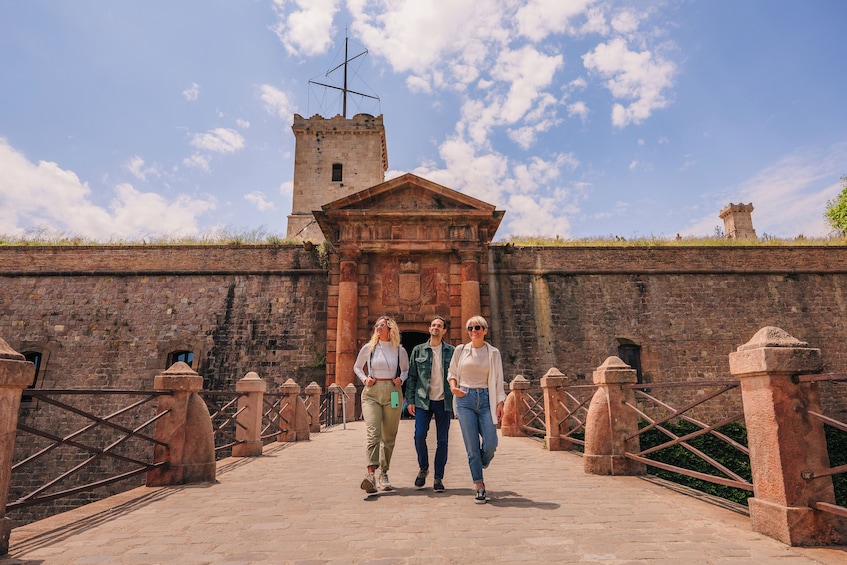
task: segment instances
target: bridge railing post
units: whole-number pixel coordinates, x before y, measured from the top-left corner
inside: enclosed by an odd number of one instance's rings
[[[305,404],[306,404],[310,433],[319,433],[321,429],[320,417],[321,405],[320,397],[322,390],[320,386],[316,382],[312,381],[305,389],[306,399]]]
[[[346,393],[344,409],[344,419],[345,426],[347,421],[353,421],[357,419],[357,415],[356,411],[357,403],[358,389],[353,383],[349,383],[344,389],[345,393]]]
[[[280,410],[280,432],[278,436],[278,442],[288,442],[305,441],[310,439],[308,416],[304,400],[300,396],[301,387],[290,377],[280,388],[282,395]]]
[[[525,403],[522,398],[523,392],[530,387],[530,383],[526,378],[521,375],[517,375],[510,383],[510,391],[504,404],[504,410],[502,419],[501,430],[502,435],[506,437],[519,437],[527,435],[523,428],[524,418],[526,411]]]
[[[754,490],[754,496],[747,500],[753,529],[791,545],[817,545],[840,544],[847,541],[847,522],[842,518],[810,508],[810,502],[836,502],[831,475],[814,477],[815,473],[829,469],[830,465],[823,423],[819,419],[809,416],[809,412],[822,413],[817,382],[798,382],[797,374],[819,373],[823,366],[820,350],[796,339],[780,328],[764,327],[757,332],[750,341],[729,355],[730,372],[740,380]]]
[[[157,420],[154,437],[159,442],[154,447],[154,463],[168,463],[147,472],[146,481],[147,486],[162,486],[209,482],[214,482],[216,474],[213,428],[209,411],[203,399],[197,394],[203,388],[203,378],[183,362],[178,362],[154,378],[154,390],[171,392],[158,398],[158,414],[167,413]]]
[[[545,412],[546,446],[549,451],[570,450],[574,447],[571,442],[562,438],[569,433],[569,424],[567,418],[567,396],[562,389],[568,382],[568,378],[555,367],[549,369],[540,381],[543,393]]]
[[[0,556],[8,554],[12,522],[5,514],[11,479],[11,473],[22,390],[32,383],[35,373],[34,363],[26,361],[25,357],[11,348],[4,339],[0,338],[0,504]]]
[[[256,372],[248,372],[244,377],[236,383],[236,392],[240,394],[238,401],[238,412],[236,428],[236,438],[237,442],[232,448],[232,457],[246,457],[263,455],[263,442],[261,438],[263,409],[263,398],[267,388],[266,382],[260,378]]]
[[[611,356],[593,372],[593,380],[598,387],[590,403],[585,425],[584,471],[589,474],[612,475],[639,475],[647,473],[645,465],[625,457],[626,451],[637,452],[640,444],[637,434],[638,430],[638,418],[634,411],[626,407],[626,403],[635,404],[635,397],[633,389],[623,388],[625,384],[637,382],[637,372],[616,356]]]

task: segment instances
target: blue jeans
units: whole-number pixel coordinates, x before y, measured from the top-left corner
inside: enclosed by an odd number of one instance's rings
[[[417,454],[419,469],[429,469],[427,436],[432,418],[435,417],[436,429],[436,439],[437,443],[434,464],[434,478],[443,480],[448,454],[448,444],[450,421],[453,414],[444,408],[444,400],[437,401],[429,400],[430,409],[426,410],[418,406],[415,407],[415,423],[414,442]]]
[[[462,397],[456,397],[456,408],[464,443],[467,453],[472,480],[476,483],[483,483],[483,467],[487,467],[493,458],[498,444],[498,439],[496,426],[492,420],[488,388],[474,389],[461,388],[467,393]]]

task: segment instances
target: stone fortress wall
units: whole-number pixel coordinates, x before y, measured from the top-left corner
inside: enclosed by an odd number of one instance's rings
[[[152,389],[153,377],[167,367],[171,351],[188,350],[195,354],[194,368],[204,379],[206,389],[230,388],[249,371],[256,371],[274,391],[291,376],[301,385],[332,381],[325,368],[335,366],[327,353],[328,270],[316,247],[296,245],[0,247],[0,334],[17,352],[40,351],[44,355],[38,386],[42,388]],[[591,382],[591,372],[624,343],[639,346],[645,383],[730,378],[727,356],[764,326],[776,326],[822,350],[825,372],[847,372],[847,250],[839,247],[519,247],[492,244],[485,269],[483,308],[489,312],[491,342],[502,350],[507,380],[521,373],[537,388],[541,376],[553,366],[576,381]],[[821,389],[828,414],[845,420],[845,389]],[[49,411],[40,407],[22,410],[21,421],[43,427]],[[383,312],[366,313],[370,320]],[[35,485],[42,477],[29,477]]]

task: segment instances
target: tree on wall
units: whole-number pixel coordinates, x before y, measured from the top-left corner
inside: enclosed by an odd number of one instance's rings
[[[842,190],[837,197],[827,201],[826,207],[824,215],[831,226],[842,235],[847,235],[847,175],[842,175],[840,179],[842,187]]]

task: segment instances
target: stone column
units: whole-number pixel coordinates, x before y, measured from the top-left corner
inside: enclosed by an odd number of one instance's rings
[[[19,410],[22,390],[33,382],[35,371],[33,363],[26,361],[25,357],[11,348],[6,341],[0,338],[0,504],[0,556],[8,553],[12,521],[4,515],[8,498]]]
[[[154,378],[154,391],[171,391],[171,395],[161,395],[158,400],[158,414],[167,413],[156,422],[155,439],[168,445],[155,444],[154,449],[154,463],[168,462],[168,464],[147,472],[147,486],[160,486],[210,482],[215,482],[216,470],[213,429],[209,412],[205,402],[197,393],[202,390],[203,379],[184,362],[176,362],[168,369]]]
[[[818,385],[813,382],[798,382],[795,375],[821,372],[822,364],[820,349],[811,348],[777,327],[764,327],[757,332],[750,341],[729,355],[730,372],[740,379],[755,497],[748,498],[752,529],[791,545],[812,545],[841,544],[847,541],[847,523],[844,519],[809,508],[813,502],[835,503],[832,477],[814,475],[829,468],[830,464],[822,421],[808,415],[810,411],[821,413]]]
[[[522,396],[524,391],[530,387],[530,383],[526,378],[521,375],[517,375],[510,383],[510,392],[504,404],[504,410],[501,428],[502,435],[508,437],[516,437],[527,436],[522,427],[525,411],[525,406]]]
[[[335,382],[343,387],[352,382],[355,377],[353,369],[358,352],[357,345],[358,313],[358,262],[359,252],[354,250],[347,250],[338,252],[340,264],[336,342]]]
[[[263,454],[263,442],[261,438],[262,426],[262,418],[264,410],[263,403],[263,397],[267,387],[266,383],[254,372],[249,372],[241,380],[236,383],[236,392],[242,394],[238,400],[238,407],[239,413],[237,417],[236,434],[237,443],[232,446],[232,457],[259,456]]]
[[[306,387],[305,392],[308,400],[306,402],[309,424],[309,431],[315,433],[319,433],[321,428],[320,418],[321,404],[320,396],[322,391],[321,387],[317,383],[313,381]]]
[[[290,377],[280,388],[282,395],[280,411],[280,432],[278,436],[278,442],[289,442],[304,441],[310,439],[308,416],[305,403],[300,396],[301,387]]]
[[[551,368],[540,380],[543,393],[545,410],[546,446],[549,451],[572,450],[572,443],[560,437],[568,434],[569,428],[567,417],[567,397],[561,389],[568,384],[568,378],[556,368]]]
[[[471,250],[460,250],[459,253],[461,261],[461,321],[462,341],[467,342],[469,338],[464,325],[470,317],[477,315],[481,315],[481,305],[479,271],[479,259],[480,255],[477,249]]]
[[[589,474],[612,475],[639,475],[647,473],[645,464],[625,458],[624,452],[638,452],[640,443],[638,437],[634,435],[638,430],[638,416],[633,410],[625,406],[625,403],[635,404],[634,390],[622,388],[624,384],[637,382],[637,372],[616,356],[610,356],[593,374],[593,380],[599,387],[592,398],[586,419],[585,430],[584,471]],[[635,436],[629,440],[625,440],[629,436]]]

